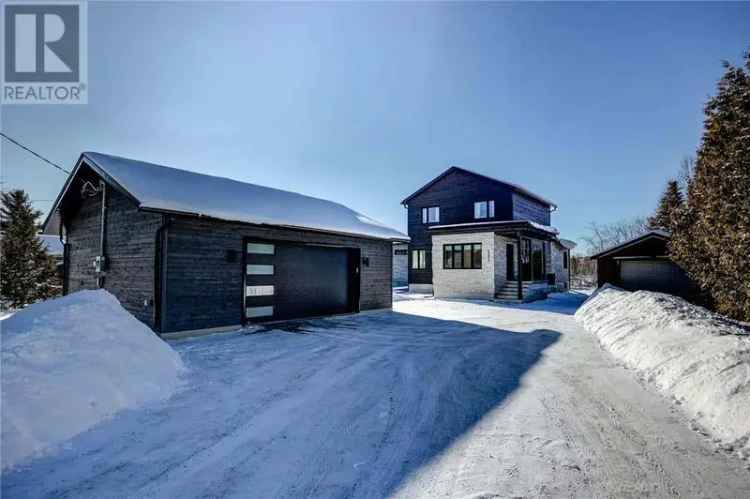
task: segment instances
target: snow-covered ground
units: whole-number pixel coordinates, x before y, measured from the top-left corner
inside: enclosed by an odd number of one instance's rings
[[[750,457],[750,330],[737,323],[671,295],[645,291],[629,292],[613,288],[602,288],[576,312],[576,318],[599,339],[601,343],[612,355],[680,404],[696,426],[710,434],[727,450],[736,450],[741,457]]]
[[[2,468],[12,466],[35,454],[54,451],[52,447],[126,409],[169,397],[178,385],[180,372],[184,369],[179,355],[122,307],[114,296],[103,290],[74,293],[64,297],[31,305],[2,321]]]
[[[72,439],[66,449],[5,473],[2,478],[3,497],[283,497],[657,497],[750,497],[750,474],[738,458],[715,449],[711,442],[690,429],[680,411],[657,393],[644,388],[631,373],[616,364],[572,317],[584,296],[571,293],[528,304],[506,305],[484,302],[403,299],[395,303],[393,310],[298,323],[281,330],[220,335],[171,343],[188,366],[187,387],[165,402],[126,412]]]

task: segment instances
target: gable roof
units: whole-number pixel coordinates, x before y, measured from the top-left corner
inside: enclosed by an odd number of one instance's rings
[[[452,166],[410,195],[401,202],[402,205],[407,205],[409,201],[428,189],[437,182],[452,173],[457,172],[461,172],[476,176],[489,181],[509,187],[514,191],[554,208],[558,208],[555,203],[524,188],[516,184],[498,179],[457,166]]]
[[[55,212],[82,164],[86,164],[109,183],[134,201],[143,210],[206,217],[227,221],[292,228],[297,228],[380,239],[409,241],[408,237],[396,230],[338,203],[278,189],[168,167],[130,159],[93,152],[83,152],[51,210],[51,214]],[[51,220],[49,215],[45,225]]]
[[[628,247],[639,243],[651,238],[657,238],[663,240],[669,240],[671,236],[669,232],[659,229],[655,229],[646,233],[619,244],[607,248],[597,253],[590,256],[589,258],[599,258]]]

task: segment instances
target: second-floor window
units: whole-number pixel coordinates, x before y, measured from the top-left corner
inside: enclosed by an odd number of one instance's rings
[[[438,223],[440,220],[440,211],[439,207],[435,206],[436,207],[430,207],[422,208],[422,224],[433,223]]]
[[[480,201],[474,203],[474,218],[476,219],[493,218],[495,215],[495,209],[494,200],[490,200],[488,201]]]

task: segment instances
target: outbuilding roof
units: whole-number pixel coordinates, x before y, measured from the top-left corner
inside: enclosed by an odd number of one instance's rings
[[[95,152],[83,152],[50,212],[56,211],[72,180],[83,164],[87,165],[108,182],[126,194],[143,210],[206,217],[220,220],[270,226],[297,228],[396,241],[409,241],[408,237],[402,233],[341,204],[284,190],[154,164]],[[54,217],[49,216],[45,225]]]
[[[409,201],[423,192],[428,189],[437,182],[448,175],[455,172],[463,172],[509,187],[514,191],[521,194],[538,201],[553,208],[557,208],[557,205],[553,202],[526,189],[516,184],[502,180],[497,179],[462,167],[452,166],[403,200],[400,204],[407,205]]]
[[[590,256],[589,258],[600,258],[602,257],[651,238],[657,238],[663,240],[667,240],[671,237],[670,232],[658,229],[655,229],[626,241],[613,246],[611,246],[597,253]]]

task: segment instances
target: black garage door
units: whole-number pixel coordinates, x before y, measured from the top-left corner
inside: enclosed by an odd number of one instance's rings
[[[358,270],[359,253],[356,249],[261,241],[245,241],[245,319],[251,321],[263,321],[327,315],[357,311],[359,288]]]
[[[678,293],[685,290],[690,284],[688,278],[680,268],[671,261],[663,259],[645,259],[641,260],[620,260],[620,279],[622,287],[629,290],[646,290],[670,293]]]

